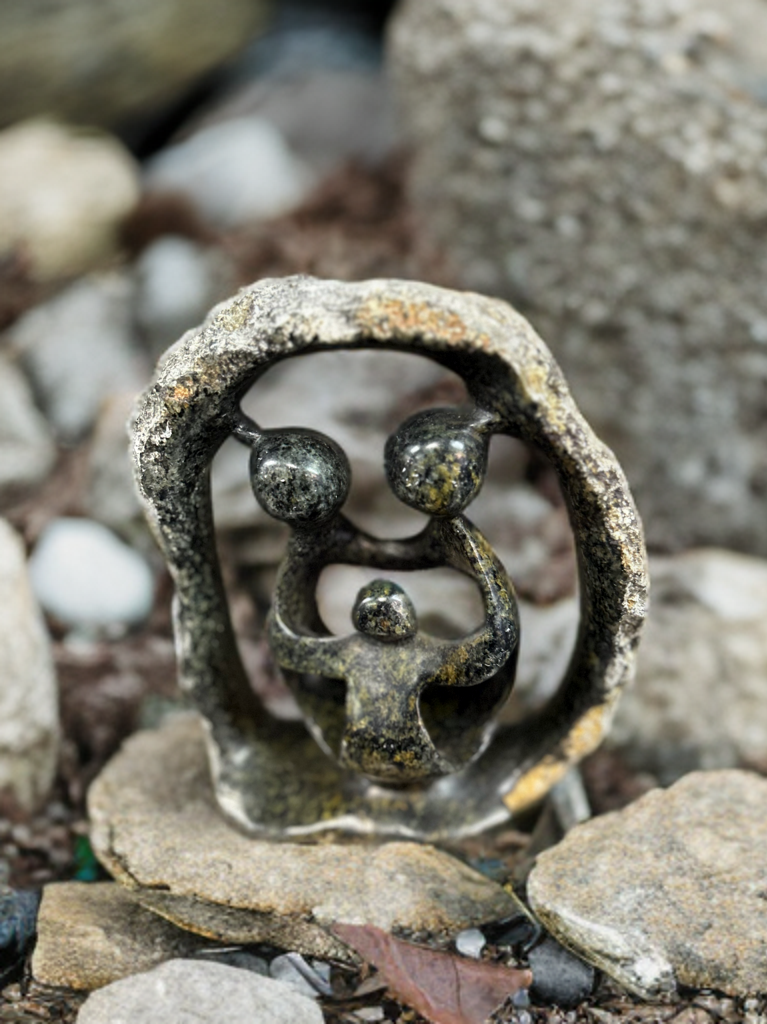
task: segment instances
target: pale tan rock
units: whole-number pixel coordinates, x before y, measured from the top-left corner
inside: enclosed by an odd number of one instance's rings
[[[175,927],[142,907],[127,889],[115,883],[92,883],[66,882],[46,885],[38,917],[38,933],[32,961],[32,974],[42,984],[89,991],[109,984],[121,978],[149,970],[160,963],[173,958],[191,956],[203,943],[199,938]]]
[[[53,781],[59,740],[58,693],[48,636],[28,578],[24,547],[21,539],[5,520],[0,519],[0,681],[0,790],[8,790],[20,805],[31,810],[44,799]]]
[[[328,932],[334,923],[369,923],[388,930],[451,934],[481,922],[507,916],[515,911],[513,901],[499,886],[432,846],[406,842],[371,844],[363,841],[326,843],[265,842],[248,837],[228,824],[215,803],[200,723],[195,716],[185,716],[154,732],[140,733],[131,738],[94,783],[89,796],[92,843],[98,858],[121,882],[140,888],[137,897],[178,923],[227,941],[264,941],[311,955],[353,959],[346,947]]]
[[[104,134],[73,129],[42,120],[33,120],[15,125],[0,133],[0,256],[17,248],[30,260],[32,276],[41,281],[75,276],[97,267],[114,257],[118,249],[120,225],[136,204],[140,194],[138,168],[130,153],[114,138]]]
[[[598,817],[572,830],[559,845],[540,854],[528,881],[528,894],[534,911],[558,939],[641,997],[652,998],[681,985],[719,990],[737,997],[767,992],[767,916],[764,909],[767,896],[767,779],[751,773],[732,770],[691,773],[668,790],[654,790],[622,811]]]

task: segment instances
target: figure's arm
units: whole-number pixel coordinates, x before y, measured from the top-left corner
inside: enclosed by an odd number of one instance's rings
[[[309,635],[299,633],[290,628],[278,612],[272,609],[267,620],[267,633],[273,656],[281,668],[304,673],[310,673],[334,678],[338,676],[350,652],[350,644],[355,639],[353,635],[344,637]]]
[[[485,620],[481,628],[465,639],[437,643],[435,652],[441,664],[431,681],[444,685],[473,685],[490,677],[503,667],[516,650],[519,638],[518,611],[514,589],[502,564],[478,529],[464,516],[439,521],[435,526],[435,532],[445,552],[446,561],[455,568],[466,573],[475,579],[480,589],[485,610]]]

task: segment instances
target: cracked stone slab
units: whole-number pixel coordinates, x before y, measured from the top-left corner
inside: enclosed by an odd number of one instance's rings
[[[531,905],[546,927],[562,942],[640,997],[655,998],[680,986],[715,989],[734,996],[756,995],[767,990],[767,779],[743,770],[690,773],[668,790],[655,789],[624,810],[597,818],[575,828],[560,844],[540,855],[527,884]]]
[[[407,842],[375,844],[363,842],[277,843],[249,838],[230,824],[217,807],[211,783],[201,725],[196,716],[181,716],[159,730],[135,734],[98,777],[88,794],[92,844],[98,858],[118,880],[135,890],[136,899],[179,925],[216,939],[231,942],[266,942],[313,956],[355,960],[347,948],[327,931],[334,923],[368,923],[389,930],[447,935],[515,913],[515,903],[499,886],[433,846]]]
[[[179,957],[189,957],[205,943],[198,937],[183,931],[146,910],[126,888],[113,882],[101,883],[64,882],[46,885],[38,917],[37,938],[32,963],[32,973],[37,981],[47,985],[89,991],[134,974],[149,970],[164,961]]]

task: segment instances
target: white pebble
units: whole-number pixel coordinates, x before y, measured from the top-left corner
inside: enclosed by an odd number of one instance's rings
[[[160,153],[148,165],[145,184],[151,189],[179,191],[185,193],[208,220],[219,228],[231,228],[253,219],[264,219],[283,213],[303,199],[312,183],[312,175],[287,146],[280,132],[268,122],[259,117],[233,119],[205,128],[187,140]]]
[[[152,606],[154,583],[152,571],[142,556],[125,544],[109,529],[89,519],[61,518],[50,522],[41,535],[30,560],[30,576],[34,592],[43,608],[69,627],[91,629],[119,625],[137,624],[148,616]]]
[[[201,321],[216,298],[217,273],[211,252],[185,238],[174,236],[165,236],[153,243],[142,255],[136,265],[137,285],[136,318],[153,348],[160,350],[177,340],[184,332]]]
[[[476,928],[472,928],[461,931],[455,938],[455,946],[457,951],[464,956],[479,959],[486,944],[486,939],[482,932]]]

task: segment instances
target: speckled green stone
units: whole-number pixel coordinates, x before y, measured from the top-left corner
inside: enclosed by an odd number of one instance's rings
[[[474,500],[482,486],[487,464],[489,435],[476,415],[455,409],[427,409],[408,418],[388,440],[385,449],[385,471],[392,490],[402,502],[424,513],[442,516],[457,515]]]
[[[267,513],[277,519],[290,524],[320,524],[332,516],[343,504],[349,491],[351,475],[348,459],[342,449],[332,440],[312,431],[292,428],[287,430],[274,430],[264,433],[254,445],[250,461],[251,484],[257,500]]]
[[[352,618],[355,628],[362,633],[388,641],[394,642],[410,638],[415,634],[417,626],[416,612],[410,599],[404,590],[397,584],[387,580],[379,579],[360,589],[355,602]]]

